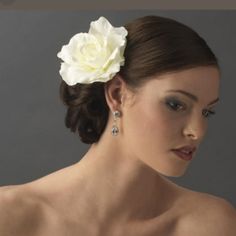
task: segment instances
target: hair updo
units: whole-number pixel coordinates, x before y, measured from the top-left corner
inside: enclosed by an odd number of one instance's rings
[[[207,44],[205,40],[189,27],[175,20],[163,17],[153,15],[149,15],[135,19],[124,26],[128,32],[126,48],[124,52],[125,62],[124,66],[121,66],[119,73],[124,80],[129,88],[134,90],[139,88],[148,80],[150,76],[159,75],[170,72],[179,71],[199,66],[214,66],[220,69],[217,58]],[[77,84],[73,86],[69,86],[62,80],[60,86],[60,98],[67,107],[65,119],[65,125],[73,132],[78,132],[80,138],[83,143],[90,144],[98,141],[106,126],[109,113],[109,108],[106,102],[103,82],[95,82],[91,84]]]

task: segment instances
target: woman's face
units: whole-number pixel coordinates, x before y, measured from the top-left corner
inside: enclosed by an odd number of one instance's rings
[[[182,159],[175,154],[171,149],[175,149],[188,145],[192,145],[198,147],[206,133],[211,114],[207,112],[204,114],[201,112],[205,109],[214,112],[216,103],[210,104],[219,97],[219,81],[220,75],[218,69],[214,67],[197,67],[195,68],[173,73],[163,75],[156,77],[146,83],[135,97],[135,103],[131,106],[124,106],[122,122],[123,137],[129,151],[138,158],[160,173],[166,176],[170,176],[174,177],[181,176],[185,171],[190,162]],[[180,92],[175,92],[170,90],[181,90],[193,95],[188,96]]]

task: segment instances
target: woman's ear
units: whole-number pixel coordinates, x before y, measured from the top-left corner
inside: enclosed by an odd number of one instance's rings
[[[121,110],[121,106],[123,105],[124,101],[125,94],[126,88],[126,84],[122,77],[117,73],[112,79],[105,84],[104,89],[105,96],[107,104],[109,107],[111,111],[117,110],[115,109]]]

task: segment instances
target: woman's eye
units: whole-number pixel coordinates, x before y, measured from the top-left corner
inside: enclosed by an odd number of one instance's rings
[[[177,100],[168,100],[166,103],[167,105],[170,109],[175,111],[182,110],[185,108],[185,105]],[[212,115],[216,114],[216,112],[212,110],[210,110],[204,109],[202,112],[203,116],[207,118],[211,117]]]
[[[169,100],[171,101],[167,101],[168,108],[169,106],[171,109],[176,111],[179,110],[179,109],[184,107],[185,106],[181,103],[175,100]]]
[[[202,114],[207,118],[211,117],[210,116],[215,114],[217,112],[210,110],[203,110]]]

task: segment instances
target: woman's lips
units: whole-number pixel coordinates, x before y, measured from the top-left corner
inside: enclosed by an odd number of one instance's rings
[[[176,155],[182,159],[187,160],[187,161],[191,160],[193,156],[192,157],[192,153],[187,154],[187,153],[182,152],[178,150],[172,150]]]

